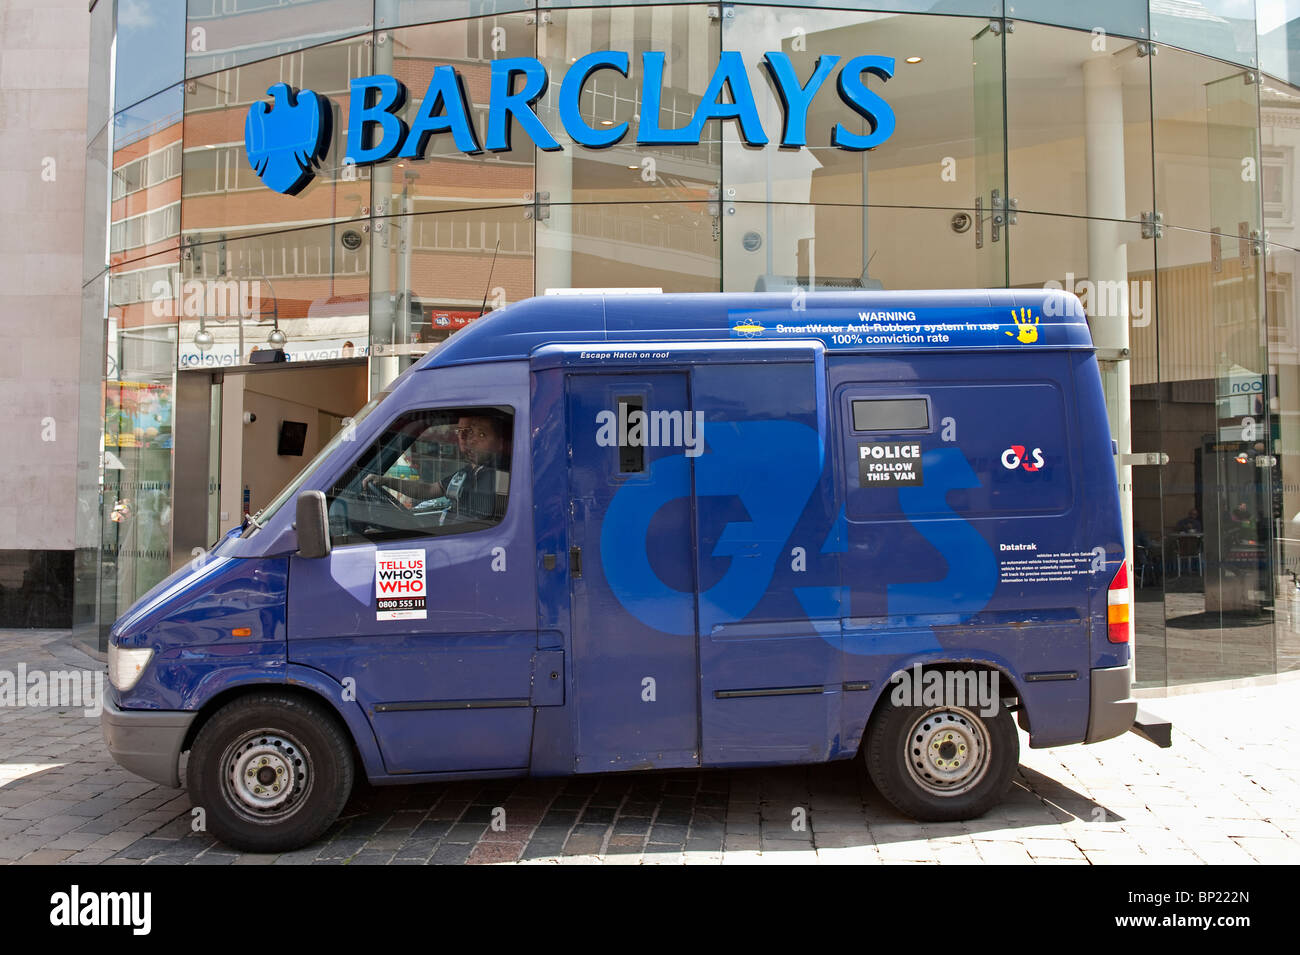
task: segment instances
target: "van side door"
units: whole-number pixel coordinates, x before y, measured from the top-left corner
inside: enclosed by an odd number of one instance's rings
[[[699,762],[692,478],[694,459],[688,452],[690,402],[685,372],[570,374],[566,376],[569,477],[569,552],[575,764],[578,772],[696,766]]]

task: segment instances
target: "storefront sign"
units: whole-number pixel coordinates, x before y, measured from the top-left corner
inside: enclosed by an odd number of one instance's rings
[[[351,79],[345,164],[369,165],[397,158],[421,159],[433,134],[450,133],[458,149],[468,155],[510,151],[516,124],[544,152],[563,149],[534,110],[551,82],[544,65],[533,57],[492,60],[486,136],[481,144],[471,120],[470,105],[461,73],[450,65],[437,66],[410,125],[397,115],[406,103],[407,88],[393,76],[383,74]],[[246,152],[251,165],[269,188],[294,195],[308,184],[329,148],[331,111],[324,95],[278,83],[267,89],[274,103],[256,102],[249,108],[245,129]],[[735,119],[744,144],[759,147],[769,143],[756,106],[749,73],[739,51],[723,51],[691,123],[677,130],[659,127],[665,53],[648,50],[641,55],[641,117],[633,138],[637,146],[699,145],[706,121]],[[858,152],[879,146],[895,132],[895,116],[889,104],[867,86],[868,75],[887,82],[894,74],[894,57],[861,55],[848,60],[839,71],[835,84],[840,99],[866,122],[869,133],[854,132],[837,122],[830,135],[833,146]],[[570,64],[559,84],[558,113],[565,132],[578,145],[593,149],[609,148],[625,140],[631,131],[628,121],[600,129],[588,125],[579,108],[583,88],[593,74],[607,69],[629,76],[629,54],[619,51],[595,51]],[[759,66],[778,97],[783,116],[779,145],[785,149],[807,146],[807,114],[814,99],[842,59],[837,55],[818,56],[808,81],[801,83],[787,53],[767,52]]]

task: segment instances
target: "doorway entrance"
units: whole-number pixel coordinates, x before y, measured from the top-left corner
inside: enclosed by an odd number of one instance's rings
[[[360,360],[283,364],[265,368],[245,367],[235,371],[182,371],[177,374],[176,433],[174,468],[173,567],[183,563],[271,501],[368,399],[367,360]]]

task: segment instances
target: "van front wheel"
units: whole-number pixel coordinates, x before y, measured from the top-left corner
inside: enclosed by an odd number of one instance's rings
[[[976,710],[954,705],[924,706],[897,706],[887,699],[868,727],[865,754],[869,774],[881,795],[898,810],[921,821],[946,821],[975,818],[988,811],[1001,800],[1009,788],[1019,761],[1019,741],[1011,714],[1000,706],[992,716],[982,716]]]
[[[229,846],[249,852],[277,852],[300,848],[318,839],[338,817],[352,790],[354,768],[349,740],[332,714],[302,698],[280,693],[258,693],[235,700],[214,714],[200,731],[191,750],[187,770],[187,785],[193,805],[203,809],[207,830]]]

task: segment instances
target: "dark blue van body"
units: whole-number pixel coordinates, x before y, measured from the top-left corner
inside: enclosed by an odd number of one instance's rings
[[[1133,722],[1128,644],[1108,639],[1108,588],[1125,559],[1117,479],[1098,365],[1082,309],[1071,295],[1050,291],[860,293],[546,296],[522,302],[474,322],[400,376],[347,440],[327,448],[292,490],[328,490],[386,424],[412,409],[482,405],[510,410],[513,426],[509,498],[500,523],[476,533],[349,544],[316,559],[299,556],[293,504],[282,502],[150,591],[114,625],[114,648],[154,650],[137,683],[110,695],[103,722],[114,758],[142,776],[177,787],[179,757],[212,714],[242,694],[271,686],[310,696],[342,721],[371,783],[656,768],[820,762],[854,757],[893,673],[943,664],[995,670],[1035,748],[1094,741],[1124,733]],[[376,553],[421,549],[429,569],[426,619],[376,619]],[[600,415],[623,407],[665,411],[665,444],[641,446],[636,464],[599,436]]]

